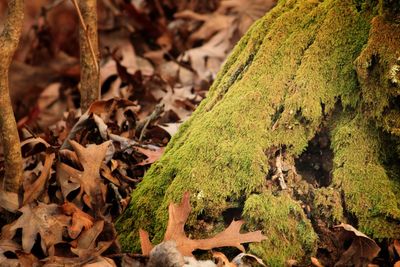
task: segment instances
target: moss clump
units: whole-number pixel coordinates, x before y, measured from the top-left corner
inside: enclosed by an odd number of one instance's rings
[[[363,113],[376,121],[378,126],[382,127],[387,131],[400,137],[400,107],[396,103],[400,94],[400,24],[386,19],[382,16],[377,16],[372,20],[371,25],[372,25],[368,42],[365,48],[355,62],[357,72],[362,91],[363,99]]]
[[[359,116],[352,117],[345,114],[343,118],[339,119],[335,128],[332,133],[332,145],[335,155],[334,160],[333,183],[342,189],[345,195],[347,210],[352,213],[358,218],[359,230],[366,234],[376,238],[398,238],[400,235],[400,228],[398,224],[400,213],[398,200],[395,193],[398,186],[399,179],[391,179],[388,176],[384,167],[380,160],[380,153],[382,150],[379,131]]]
[[[314,191],[314,196],[312,212],[314,216],[321,219],[326,222],[328,226],[332,226],[339,223],[344,221],[342,201],[341,200],[340,192],[336,189],[331,187],[327,188],[319,188]]]
[[[268,266],[284,266],[287,259],[301,259],[314,252],[317,237],[309,221],[305,216],[299,203],[294,202],[289,195],[285,193],[275,196],[268,192],[263,192],[262,194],[256,195],[251,195],[246,201],[244,209],[244,217],[247,222],[253,225],[251,230],[256,229],[261,229],[268,238],[259,244],[254,243],[250,245],[250,251],[255,254],[263,258]]]
[[[144,228],[152,234],[155,242],[161,241],[167,222],[167,206],[172,201],[178,202],[185,191],[190,191],[193,210],[188,222],[189,226],[195,224],[198,215],[205,214],[217,223],[223,211],[245,200],[245,213],[249,221],[248,228],[262,227],[266,235],[274,236],[274,240],[251,246],[271,265],[282,263],[283,259],[300,258],[313,251],[315,235],[297,202],[289,195],[273,196],[270,189],[265,189],[266,177],[269,170],[267,151],[284,146],[288,157],[295,157],[303,152],[320,127],[322,122],[336,112],[340,113],[338,102],[346,109],[357,108],[362,114],[363,89],[360,85],[353,63],[360,54],[368,40],[371,19],[377,6],[371,7],[372,2],[360,9],[360,1],[327,0],[323,1],[295,0],[281,0],[273,10],[255,24],[238,44],[220,72],[207,97],[170,142],[162,159],[151,167],[143,181],[133,193],[130,206],[117,223],[121,244],[125,250],[139,250],[137,235],[139,228]],[[345,190],[346,203],[351,211],[360,216],[360,225],[375,236],[383,236],[384,228],[395,233],[398,227],[393,230],[389,229],[393,224],[385,221],[386,217],[397,219],[396,198],[390,191],[390,181],[379,163],[379,146],[369,146],[369,142],[379,143],[371,131],[355,125],[346,133],[347,125],[339,120],[333,130],[336,167],[334,173],[335,187]],[[351,153],[364,153],[364,162],[360,160]],[[389,191],[379,196],[380,191],[374,183]],[[356,137],[358,133],[366,138],[358,143]],[[341,216],[337,210],[332,215],[336,220]],[[284,240],[291,242],[285,250],[281,245],[289,243]],[[257,203],[262,207],[260,211],[256,210]],[[266,206],[262,201],[267,201],[271,207]]]

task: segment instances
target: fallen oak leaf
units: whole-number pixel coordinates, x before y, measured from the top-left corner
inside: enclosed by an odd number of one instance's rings
[[[76,239],[81,232],[83,228],[86,230],[92,227],[93,225],[94,218],[81,210],[74,204],[70,202],[65,202],[62,206],[63,212],[67,215],[72,216],[72,225],[68,229],[69,234],[71,238]]]
[[[144,231],[143,229],[139,229],[140,244],[141,246],[142,251],[142,255],[147,256],[149,256],[151,251],[154,247],[150,241],[149,237],[148,232]]]
[[[85,147],[76,142],[77,141],[70,140],[70,144],[74,149],[84,169],[81,176],[76,177],[79,181],[83,190],[86,194],[89,199],[89,203],[85,203],[95,210],[96,215],[100,214],[100,209],[104,207],[105,203],[105,196],[102,191],[101,188],[100,168],[106,155],[108,147],[111,141],[104,142],[100,145],[92,145]]]
[[[164,147],[160,147],[155,150],[147,149],[139,147],[134,147],[134,149],[147,157],[148,158],[142,161],[135,165],[142,166],[154,163],[156,161],[161,157],[164,152],[165,148]]]
[[[48,204],[39,203],[36,207],[32,204],[26,205],[19,209],[23,214],[15,221],[9,225],[3,226],[2,236],[6,236],[10,238],[14,237],[17,229],[22,228],[22,247],[24,252],[29,253],[34,245],[38,233],[41,238],[41,245],[43,252],[51,254],[54,245],[58,243],[62,242],[63,229],[69,226],[70,222],[70,217],[62,214],[60,208],[55,204]]]
[[[45,185],[48,180],[55,157],[55,153],[49,153],[51,154],[46,154],[45,162],[40,175],[29,187],[25,189],[24,196],[23,205],[30,203],[39,197],[42,193],[45,188]]]
[[[341,223],[340,225],[335,226],[335,228],[340,228],[350,235],[352,242],[349,248],[344,252],[339,260],[334,266],[343,266],[349,263],[358,266],[364,266],[371,262],[378,254],[381,249],[375,242],[375,241],[356,229],[352,226],[348,224]]]
[[[259,231],[251,232],[243,234],[240,233],[240,229],[244,221],[241,220],[237,221],[232,221],[230,225],[223,232],[219,233],[212,238],[195,240],[187,237],[184,231],[184,226],[190,213],[191,209],[189,198],[190,198],[189,192],[185,192],[180,204],[171,203],[169,206],[169,216],[167,228],[163,242],[172,241],[176,243],[177,250],[184,256],[193,257],[192,252],[197,249],[206,250],[218,247],[232,246],[237,248],[242,251],[244,251],[244,247],[240,243],[259,242],[267,238]],[[147,236],[141,235],[145,240],[140,242],[151,243]]]

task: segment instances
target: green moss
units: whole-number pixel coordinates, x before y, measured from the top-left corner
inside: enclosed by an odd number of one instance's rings
[[[313,215],[323,220],[327,225],[332,226],[344,221],[342,201],[341,200],[340,192],[336,189],[330,187],[328,188],[319,188],[314,191],[314,198],[313,205],[312,209]]]
[[[380,161],[380,157],[381,145],[379,136],[379,132],[358,116],[354,118],[349,116],[345,116],[339,120],[332,134],[332,145],[335,155],[333,176],[335,186],[340,186],[344,192],[347,210],[355,215],[358,219],[360,231],[377,238],[398,238],[400,234],[400,228],[395,220],[399,220],[400,216],[399,204],[395,193],[397,181],[391,180],[388,176],[384,167]]]
[[[364,92],[359,83],[353,62],[360,54],[368,38],[371,14],[368,8],[359,8],[355,1],[330,0],[322,1],[300,0],[285,0],[279,2],[276,8],[254,24],[238,44],[221,70],[208,95],[189,120],[184,123],[169,144],[163,157],[149,169],[141,184],[134,190],[129,208],[116,224],[124,250],[139,250],[137,231],[141,227],[149,231],[156,242],[161,241],[167,224],[167,206],[172,201],[178,202],[185,191],[190,191],[193,210],[188,222],[189,227],[195,223],[198,215],[203,214],[215,221],[220,221],[221,212],[245,199],[245,216],[250,220],[249,228],[261,227],[266,234],[271,233],[272,238],[260,246],[252,245],[252,249],[272,265],[277,265],[290,258],[301,258],[313,251],[315,236],[298,203],[288,195],[274,196],[264,187],[269,167],[265,152],[272,147],[287,147],[287,157],[295,157],[302,153],[327,116],[332,113],[339,102],[348,110],[359,106]],[[377,163],[379,147],[372,145],[378,142],[372,133],[363,128],[351,127],[338,121],[338,129],[334,130],[335,168],[335,187],[344,189],[348,208],[357,215],[363,228],[378,237],[383,236],[383,228],[388,229],[384,223],[372,230],[378,217],[381,222],[385,217],[397,219],[398,213],[395,195],[390,190],[390,182],[383,167]],[[337,221],[340,217],[340,211],[338,207],[330,216]],[[352,153],[365,153],[362,161]],[[367,139],[357,142],[356,135],[360,134]],[[325,205],[322,199],[317,199],[317,207]],[[372,182],[365,183],[367,173]],[[375,183],[379,184],[379,188],[369,188]],[[350,127],[348,135],[345,127]],[[350,144],[346,143],[349,135]],[[384,188],[390,191],[381,192]],[[256,204],[261,205],[259,211]]]
[[[251,230],[259,229],[263,229],[263,232],[268,238],[259,244],[255,243],[250,245],[250,252],[255,254],[263,258],[268,266],[284,266],[287,259],[301,259],[314,252],[317,237],[309,221],[305,216],[299,204],[293,201],[289,195],[284,193],[278,196],[274,196],[269,192],[265,192],[259,195],[252,195],[246,200],[244,211],[244,217],[249,224],[252,225]]]
[[[371,25],[372,25],[367,46],[365,48],[355,62],[356,68],[361,86],[363,98],[364,113],[372,118],[387,131],[400,136],[400,124],[399,111],[395,104],[396,98],[400,96],[400,24],[387,20],[382,16],[377,16],[372,20]]]

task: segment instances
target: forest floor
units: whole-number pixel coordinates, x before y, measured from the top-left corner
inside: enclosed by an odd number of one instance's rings
[[[79,20],[71,1],[27,1],[26,16],[22,39],[10,71],[11,98],[20,135],[24,164],[24,181],[20,196],[0,191],[0,226],[2,230],[0,242],[0,266],[143,266],[148,259],[146,256],[121,252],[113,222],[129,204],[131,193],[140,182],[145,172],[163,153],[165,147],[182,122],[186,120],[205,96],[219,69],[234,45],[256,19],[264,15],[274,4],[273,0],[177,1],[168,0],[140,1],[124,1],[98,0],[99,34],[101,57],[100,67],[101,89],[101,100],[95,102],[83,115],[79,107]],[[314,266],[333,265],[346,253],[352,253],[355,264],[366,254],[356,254],[367,246],[375,257],[379,250],[375,242],[346,224],[339,227],[321,227],[318,255],[310,260]],[[309,148],[296,162],[296,172],[323,187],[330,183],[329,167],[332,163],[332,152],[329,147],[329,138],[322,133],[310,142]],[[400,244],[381,240],[381,252],[375,261],[379,265],[393,264],[399,258]],[[229,263],[222,254],[213,253],[220,266],[244,266],[244,259],[260,264],[259,259],[251,255],[243,255],[233,263]],[[0,1],[0,20],[4,21],[7,1]],[[0,147],[0,178],[4,175],[3,153]],[[296,266],[298,262],[288,259],[288,266]]]

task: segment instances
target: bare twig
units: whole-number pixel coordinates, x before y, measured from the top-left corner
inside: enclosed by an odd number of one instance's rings
[[[5,174],[2,186],[3,189],[12,192],[18,192],[23,178],[23,165],[18,132],[14,114],[12,108],[9,90],[9,82],[8,77],[9,69],[13,56],[18,45],[23,25],[24,11],[24,0],[10,0],[8,3],[8,9],[7,16],[3,31],[0,36],[0,139],[3,146],[5,157]]]

